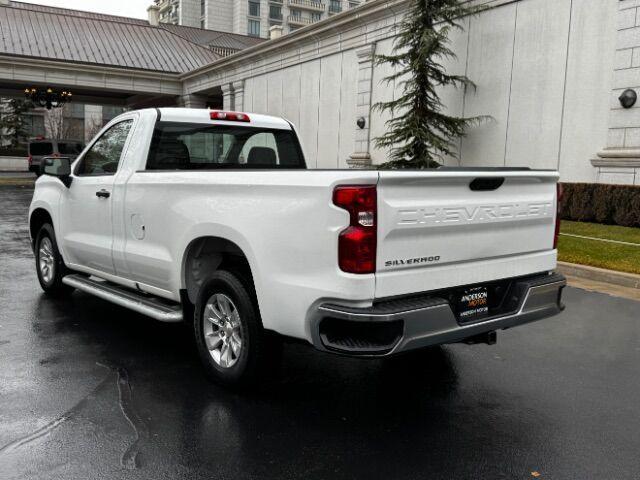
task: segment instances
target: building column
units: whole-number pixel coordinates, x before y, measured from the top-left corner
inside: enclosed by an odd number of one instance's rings
[[[607,145],[591,162],[597,170],[597,183],[633,184],[640,185],[640,101],[630,108],[623,108],[621,95],[627,90],[631,90],[630,94],[640,97],[640,90],[637,79],[640,75],[640,6],[636,0],[620,0],[618,4],[617,38],[614,65],[614,78],[611,96],[611,105]]]
[[[239,81],[233,82],[232,86],[234,91],[234,106],[235,110],[240,111],[244,111],[244,85],[245,83],[243,79]]]
[[[205,96],[194,94],[186,94],[178,97],[178,106],[186,108],[206,108],[207,100]]]
[[[371,165],[370,144],[370,125],[372,104],[372,81],[375,50],[375,44],[371,44],[356,50],[358,65],[358,71],[356,95],[356,118],[354,119],[355,137],[355,150],[346,161],[350,168],[366,168]]]
[[[223,110],[230,111],[235,109],[234,95],[234,91],[233,87],[231,83],[225,84],[221,86],[223,98]]]
[[[84,107],[84,141],[87,143],[100,131],[103,125],[103,108],[99,105],[90,105],[86,104]]]

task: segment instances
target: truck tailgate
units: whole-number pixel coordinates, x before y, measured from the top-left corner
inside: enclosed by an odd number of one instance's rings
[[[552,171],[487,171],[455,170],[424,172],[380,172],[378,187],[378,232],[376,294],[377,298],[414,293],[472,284],[555,269],[557,253],[553,248],[556,212],[556,186],[558,174]]]

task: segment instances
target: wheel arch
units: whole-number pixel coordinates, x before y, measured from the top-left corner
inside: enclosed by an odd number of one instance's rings
[[[30,215],[29,220],[29,229],[32,245],[32,247],[35,243],[36,237],[40,229],[43,225],[47,223],[51,224],[55,232],[55,228],[53,224],[53,219],[51,215],[47,209],[40,207],[34,209]]]
[[[198,290],[210,273],[219,269],[229,270],[241,275],[255,298],[254,272],[251,267],[251,263],[247,254],[236,242],[220,236],[212,235],[202,235],[191,240],[184,250],[181,265],[181,281],[182,289],[186,290],[186,296],[191,303],[195,304]]]

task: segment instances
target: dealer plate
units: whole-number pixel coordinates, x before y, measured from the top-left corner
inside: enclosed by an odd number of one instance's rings
[[[488,316],[489,312],[489,299],[488,288],[485,286],[481,286],[468,289],[462,291],[458,299],[457,310],[459,321],[465,323],[479,320]]]

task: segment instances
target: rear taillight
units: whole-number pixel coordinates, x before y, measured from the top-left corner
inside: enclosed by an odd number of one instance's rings
[[[559,182],[557,185],[557,202],[555,230],[554,239],[554,244],[552,248],[557,249],[561,223],[560,213],[562,203],[563,195],[563,190],[562,186]]]
[[[31,166],[32,166],[33,158],[30,154],[28,157],[28,165]]]
[[[364,185],[360,186],[340,186],[335,188],[332,201],[335,205],[348,211],[350,216],[350,225],[340,233],[338,248],[338,262],[341,270],[348,273],[361,274],[368,274],[375,273],[376,267],[377,224],[377,194],[375,185]]]

